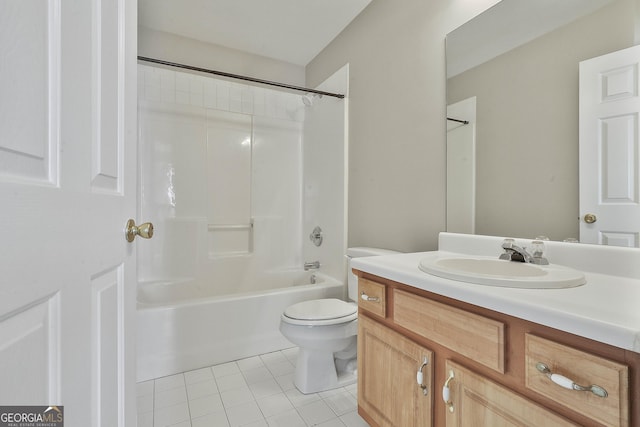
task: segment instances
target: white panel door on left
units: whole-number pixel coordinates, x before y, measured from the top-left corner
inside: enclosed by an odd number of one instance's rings
[[[4,405],[64,405],[65,426],[135,426],[135,387],[134,322],[136,273],[134,243],[126,243],[123,231],[126,220],[136,214],[136,0],[22,0],[0,2],[0,199],[3,205],[0,220],[0,258],[2,262],[0,289],[0,403]]]
[[[57,184],[57,154],[59,146],[59,104],[59,57],[57,53],[59,45],[60,22],[55,13],[60,7],[59,1],[44,2],[35,0],[27,0],[16,2],[7,1],[0,3],[0,63],[0,156],[1,174],[15,178],[22,178],[49,184]]]

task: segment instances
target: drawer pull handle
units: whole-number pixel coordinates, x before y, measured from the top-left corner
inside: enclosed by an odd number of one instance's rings
[[[451,399],[451,395],[449,383],[454,379],[454,374],[453,370],[449,370],[449,375],[443,386],[442,393],[442,397],[445,404],[449,411],[449,412],[453,413],[454,409],[454,405]]]
[[[536,369],[540,372],[544,374],[552,381],[556,384],[564,388],[572,390],[581,391],[589,391],[599,397],[605,398],[608,396],[608,392],[603,388],[597,385],[584,386],[577,384],[572,380],[564,376],[558,374],[554,374],[546,364],[539,362],[536,365]]]
[[[366,301],[375,302],[379,302],[381,298],[377,297],[372,297],[367,295],[363,292],[362,291],[361,296],[362,300]]]
[[[419,368],[417,372],[417,378],[416,376],[418,386],[422,389],[423,395],[427,396],[428,392],[427,386],[423,384],[424,378],[423,372],[423,368],[428,365],[428,357],[424,356],[422,365]]]

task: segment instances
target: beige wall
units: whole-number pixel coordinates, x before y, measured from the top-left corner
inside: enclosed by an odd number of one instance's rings
[[[495,3],[496,0],[406,0],[401,1],[373,0],[371,4],[325,49],[306,68],[307,85],[314,86],[346,63],[350,65],[349,94],[349,230],[348,245],[384,247],[404,251],[419,251],[436,249],[438,232],[445,230],[445,146],[446,142],[445,105],[445,71],[444,38],[447,33]]]
[[[595,13],[453,78],[449,81],[448,102],[453,103],[472,96],[477,96],[477,175],[476,232],[480,234],[526,237],[545,235],[554,240],[579,237],[578,152],[578,62],[633,45],[634,32],[635,0],[620,0]]]
[[[204,68],[289,84],[299,86],[304,86],[305,76],[304,67],[277,60],[195,40],[168,33],[156,31],[145,27],[138,27],[138,55]]]

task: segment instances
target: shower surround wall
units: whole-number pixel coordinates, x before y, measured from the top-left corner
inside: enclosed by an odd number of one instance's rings
[[[139,65],[140,217],[155,224],[154,238],[137,247],[139,255],[138,316],[138,382],[285,348],[292,346],[279,332],[279,316],[290,304],[316,298],[343,298],[346,294],[346,274],[344,254],[346,249],[346,101],[326,97],[305,108],[300,94],[285,93],[167,69]],[[347,72],[346,66],[321,86],[325,91],[346,92]],[[325,230],[322,247],[313,246],[307,236],[316,224]],[[302,271],[303,262],[319,260],[322,270],[312,281],[310,272]]]
[[[314,99],[313,107],[305,109],[303,137],[304,144],[303,155],[304,186],[303,197],[303,251],[305,261],[321,261],[323,273],[345,281],[347,264],[344,256],[347,245],[347,185],[348,145],[347,124],[348,98],[340,99],[325,96]],[[346,64],[320,85],[317,89],[333,93],[348,93],[348,74],[349,68]],[[323,229],[323,244],[317,248],[308,237],[316,225]]]
[[[178,71],[139,64],[139,102],[141,182],[140,217],[155,224],[155,237],[139,249],[139,278],[140,282],[194,280],[202,286],[214,287],[216,296],[277,289],[281,284],[269,279],[270,273],[300,269],[307,257],[322,258],[323,272],[344,281],[345,219],[345,177],[344,100],[325,98],[306,109],[299,93],[289,93]],[[310,248],[307,244],[311,224],[323,227],[326,235],[324,248]],[[345,82],[347,72],[343,70],[331,78]]]
[[[259,270],[294,268],[302,263],[299,249],[301,238],[301,156],[303,107],[299,96],[244,86],[200,76],[140,65],[141,91],[140,107],[141,177],[141,216],[155,223],[157,235],[141,250],[140,281],[193,279],[205,286],[211,283],[220,295],[256,290],[253,278]]]

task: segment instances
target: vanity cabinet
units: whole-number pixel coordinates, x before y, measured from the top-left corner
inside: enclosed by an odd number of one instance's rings
[[[456,300],[354,269],[359,278],[359,293],[363,296],[359,302],[358,371],[358,405],[361,416],[373,427],[457,426],[640,426],[640,354],[608,345]],[[587,390],[567,389],[572,383],[582,386]],[[422,385],[418,385],[417,371],[422,371]]]
[[[433,383],[432,351],[404,337],[400,334],[375,321],[363,316],[359,321],[359,368],[358,398],[360,407],[381,427],[425,427],[432,426]],[[418,372],[422,373],[421,385],[417,383]]]

